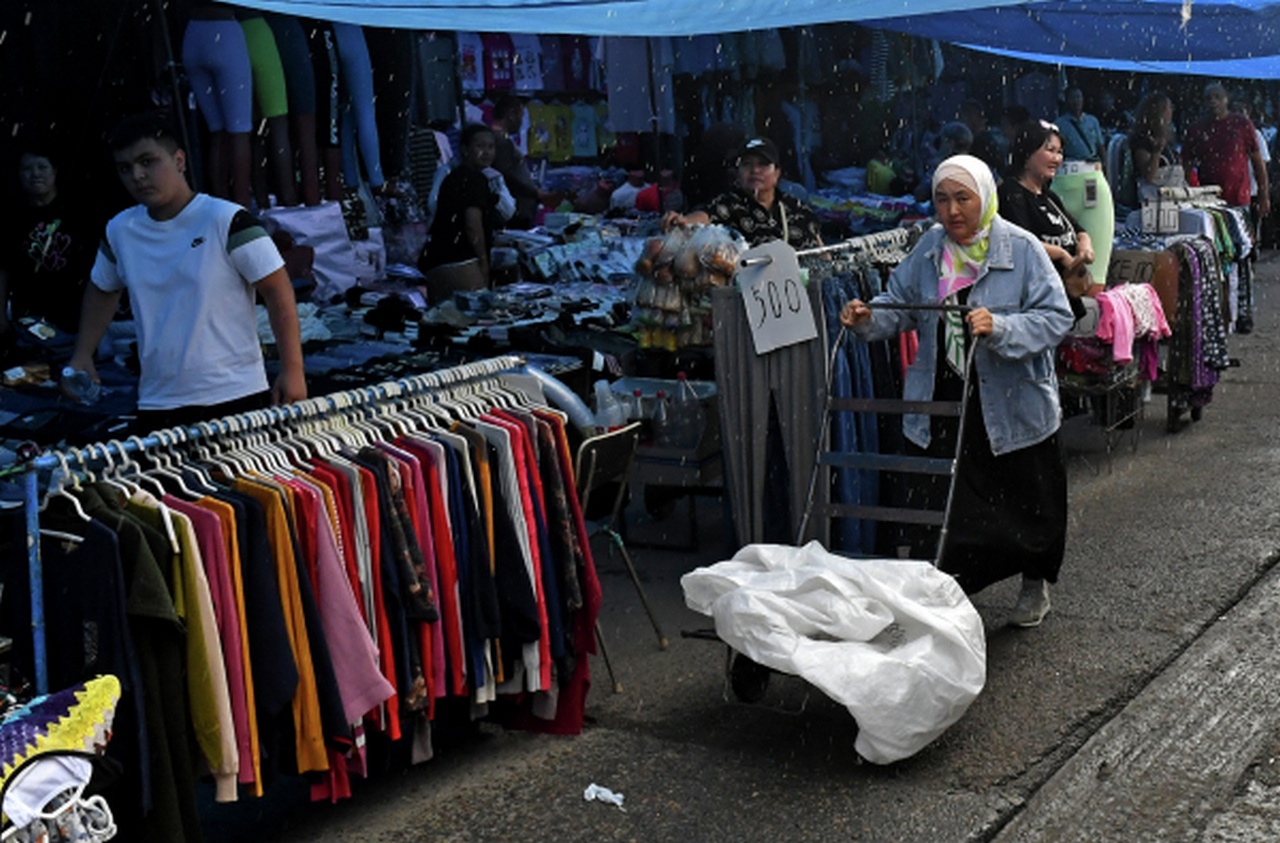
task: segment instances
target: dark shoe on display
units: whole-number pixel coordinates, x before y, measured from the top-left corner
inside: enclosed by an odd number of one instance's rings
[[[1009,626],[1021,628],[1033,628],[1039,626],[1051,608],[1048,581],[1024,577],[1019,598],[1008,621]]]

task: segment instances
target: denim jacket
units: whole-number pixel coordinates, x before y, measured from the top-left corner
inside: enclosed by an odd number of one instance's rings
[[[1061,417],[1053,353],[1074,322],[1063,285],[1041,244],[1033,235],[998,216],[992,222],[987,264],[969,291],[968,305],[987,308],[993,315],[992,334],[978,339],[974,357],[980,397],[988,437],[996,456],[1044,441],[1058,429]],[[937,312],[876,308],[877,302],[937,303],[944,228],[936,226],[924,234],[915,248],[890,276],[887,290],[871,300],[872,319],[855,329],[866,340],[885,339],[914,328],[919,334],[919,352],[906,374],[903,397],[908,400],[932,400],[937,359]],[[903,434],[918,446],[927,447],[931,437],[929,416],[914,414],[903,417]]]

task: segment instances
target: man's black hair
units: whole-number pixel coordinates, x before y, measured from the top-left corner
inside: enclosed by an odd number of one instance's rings
[[[107,136],[107,142],[113,153],[123,150],[142,140],[153,139],[172,154],[183,147],[176,124],[168,113],[160,111],[154,111],[133,115],[125,118],[116,124]]]
[[[493,135],[493,129],[486,125],[479,123],[470,123],[462,129],[459,142],[460,147],[467,147],[479,134],[488,134]]]

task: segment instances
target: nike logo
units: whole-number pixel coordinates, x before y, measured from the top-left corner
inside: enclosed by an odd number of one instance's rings
[[[205,238],[201,237],[196,237],[191,243],[191,248],[195,248],[201,245],[205,242]]]

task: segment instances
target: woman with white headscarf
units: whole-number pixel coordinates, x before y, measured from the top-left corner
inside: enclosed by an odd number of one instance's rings
[[[1053,353],[1072,325],[1073,317],[1059,277],[1037,238],[997,215],[996,187],[988,165],[973,156],[957,155],[943,161],[932,176],[933,197],[939,224],[929,230],[889,278],[887,289],[868,303],[853,299],[841,310],[840,321],[866,340],[884,339],[905,331],[918,331],[920,351],[906,373],[903,393],[907,400],[966,400],[966,421],[945,545],[939,563],[971,594],[1012,575],[1022,576],[1022,591],[1008,623],[1021,627],[1038,626],[1050,609],[1049,584],[1056,582],[1065,550],[1067,492],[1065,471],[1057,439],[1060,415]],[[902,428],[911,453],[947,457],[957,454],[957,420],[907,414]],[[939,510],[946,501],[947,478],[920,482],[907,496]],[[967,305],[967,313],[892,308],[896,305]],[[963,393],[968,344],[975,343],[967,397]]]

